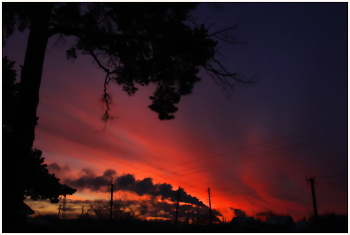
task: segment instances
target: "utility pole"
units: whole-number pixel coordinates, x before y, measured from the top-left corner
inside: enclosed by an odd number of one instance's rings
[[[64,194],[64,196],[62,206],[62,213],[63,211],[62,215],[62,219],[65,219],[66,205],[66,194]]]
[[[314,183],[315,179],[311,178],[306,181],[312,182],[311,183],[312,199],[313,199],[314,215],[316,219],[318,216],[317,208],[316,199],[315,192]]]
[[[58,210],[58,219],[60,219],[60,215],[61,207],[62,204],[60,204]]]
[[[213,222],[212,219],[212,214],[211,203],[210,196],[211,198],[210,192],[210,188],[208,188],[208,193],[209,203],[209,207],[210,209],[209,211],[210,221],[211,226]]]
[[[189,225],[190,222],[188,221],[190,221],[189,216],[189,211],[187,211],[186,214],[186,226]]]
[[[178,189],[177,202],[176,210],[175,221],[175,231],[177,229],[178,217],[179,202],[180,196],[180,185]]]
[[[192,212],[192,224],[195,224],[195,215],[193,209]]]
[[[110,220],[112,220],[113,212],[113,190],[114,186],[113,181],[113,177],[111,177],[110,184],[109,184],[111,187],[111,191],[110,206],[109,208],[110,212]]]

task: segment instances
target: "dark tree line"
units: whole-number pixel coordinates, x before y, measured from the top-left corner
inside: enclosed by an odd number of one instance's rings
[[[27,176],[26,165],[27,160],[33,155],[33,144],[38,117],[36,116],[43,65],[48,39],[54,35],[76,37],[77,43],[67,50],[67,58],[76,58],[81,54],[90,55],[101,69],[105,72],[104,85],[102,100],[107,107],[102,119],[106,121],[112,117],[109,112],[109,107],[111,99],[107,89],[111,81],[121,85],[124,91],[132,95],[141,87],[154,82],[157,86],[155,92],[150,96],[151,102],[149,108],[157,113],[160,120],[173,119],[179,102],[182,96],[190,94],[195,83],[199,81],[198,72],[201,67],[217,82],[225,87],[233,87],[236,82],[246,82],[239,79],[236,74],[227,70],[216,57],[217,53],[217,42],[221,40],[232,42],[228,33],[232,28],[209,33],[205,25],[187,24],[191,13],[198,3],[84,3],[56,3],[52,2],[20,3],[7,2],[2,4],[3,8],[3,39],[5,43],[7,38],[16,30],[22,31],[29,28],[29,36],[17,94],[17,108],[14,112],[12,132],[14,144],[8,145],[3,157],[3,166],[14,166],[17,173],[12,175],[4,174],[5,187],[7,192],[12,192],[11,196],[3,197],[3,201],[9,201],[12,207],[8,209],[3,208],[9,220],[16,221],[27,186],[26,180]]]

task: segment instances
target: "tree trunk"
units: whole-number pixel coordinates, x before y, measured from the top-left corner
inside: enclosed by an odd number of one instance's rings
[[[3,158],[4,168],[12,170],[11,174],[3,170],[3,189],[5,193],[3,193],[3,232],[18,231],[22,226],[20,213],[21,205],[23,201],[27,175],[26,174],[26,163],[30,155],[35,137],[34,133],[37,122],[36,112],[39,99],[39,90],[41,81],[42,71],[46,48],[48,40],[48,36],[47,31],[49,26],[53,3],[31,3],[28,10],[30,14],[31,25],[30,30],[24,63],[21,74],[19,98],[19,105],[16,113],[15,124],[13,130],[14,141],[11,147],[12,151],[8,155]]]

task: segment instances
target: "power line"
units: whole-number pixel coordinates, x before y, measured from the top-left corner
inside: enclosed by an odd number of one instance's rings
[[[197,158],[193,160],[184,162],[177,164],[171,166],[172,168],[193,163],[197,163],[200,161],[202,161],[207,159],[211,159],[229,154],[230,154],[242,151],[249,149],[255,148],[261,146],[266,145],[283,140],[284,139],[290,138],[293,136],[297,136],[301,134],[305,135],[305,133],[311,132],[315,130],[315,129],[319,129],[320,127],[314,127],[316,128],[311,128],[305,131],[299,132],[295,134],[285,136],[281,137],[268,141],[251,146],[246,147],[235,150],[230,151],[223,153],[213,155],[205,157]],[[164,167],[162,168],[157,169],[159,170],[166,170],[169,168]],[[328,126],[334,126],[332,125],[328,124],[326,125],[322,125],[321,127]],[[337,134],[345,132],[346,131],[341,131],[341,132],[334,133]],[[311,140],[315,139],[319,139],[320,137],[316,138],[312,138]],[[173,174],[174,173],[169,173],[169,174]],[[327,137],[329,136],[325,136],[323,137]],[[303,142],[305,141],[301,141],[301,143]],[[339,126],[339,123],[335,123],[338,124]],[[163,174],[165,175],[162,176],[166,175],[168,174]]]
[[[260,177],[254,180],[258,183],[268,182],[272,182],[268,185],[270,186],[276,184],[276,182],[274,183],[270,180],[275,178],[275,175],[267,174],[270,175],[272,176],[270,177]],[[249,193],[249,190],[245,189],[238,189],[236,188],[234,189],[236,194],[239,193]],[[293,176],[296,175],[300,175],[304,176],[306,175],[305,173],[307,172],[297,172],[293,174],[284,175],[287,177]],[[262,187],[256,188],[255,186],[254,190],[261,190],[268,189],[268,187]],[[225,195],[218,195],[221,196],[226,196],[233,195],[230,193],[225,193]],[[329,166],[323,166],[320,168],[318,168],[318,171],[322,171],[320,170]],[[287,185],[282,186],[286,188],[287,188]],[[217,190],[221,192],[224,190],[219,190],[219,189]],[[258,181],[255,180],[259,179],[258,180]],[[232,185],[229,186],[232,187]],[[279,187],[281,187],[280,184]],[[192,190],[194,189],[192,188],[191,188]],[[277,183],[278,185],[278,182]]]
[[[242,161],[242,158],[238,159],[229,159],[213,166],[206,167],[202,169],[191,171],[186,173],[182,173],[174,172],[166,174],[161,175],[158,177],[162,177],[173,174],[177,174],[177,176],[183,176],[188,174],[192,174],[213,169],[222,167],[222,164],[225,164],[227,166],[228,163],[232,162],[232,164],[243,163],[248,162],[254,160],[262,159],[266,159],[266,157],[255,157],[254,159],[254,156],[261,156],[262,153],[267,152],[267,153],[278,150],[282,150],[288,148],[294,147],[307,144],[308,143],[316,141],[316,140],[326,138],[345,132],[346,131],[342,131],[340,132],[334,133],[316,138],[312,139],[310,139],[307,141],[298,141],[300,142],[290,144],[286,146],[274,148],[275,149],[269,149],[264,151],[257,154],[253,154],[246,156]],[[276,154],[273,155],[269,157],[272,158],[281,158]],[[289,152],[294,151],[301,150],[296,148],[293,148],[289,150]],[[247,159],[246,161],[243,160]]]
[[[258,176],[260,177],[252,176],[250,176],[250,179],[254,180],[255,183],[261,185],[265,183],[269,183],[270,187],[272,185],[280,184],[280,183],[275,181],[276,177],[276,175],[272,174],[268,174],[267,177]],[[305,171],[300,172],[296,172],[292,174],[285,174],[284,177],[285,178],[293,176],[305,176],[307,173],[306,169]],[[224,192],[234,191],[236,193],[241,192],[241,189],[233,188],[232,189],[232,185],[230,185],[230,188],[225,190],[226,189],[221,189],[217,191]],[[258,187],[260,188],[255,187],[254,189],[267,189],[267,187]],[[318,172],[321,171],[322,168],[325,168],[329,166],[323,166],[321,169],[320,167]],[[217,185],[216,183],[216,186],[224,186],[228,184]],[[288,187],[288,185],[283,185],[280,187]],[[327,177],[327,175],[324,175],[320,174],[320,176]],[[248,191],[246,190],[242,189],[244,191]],[[230,193],[226,193],[224,194],[228,194]],[[292,181],[295,182],[295,180]]]
[[[270,159],[270,160],[274,158],[280,159],[276,152],[276,149],[277,149],[283,152],[281,153],[288,151],[289,153],[296,150],[300,150],[301,149],[290,148],[296,145],[294,142],[293,144],[277,148],[271,150],[271,149],[261,152],[267,154],[272,152],[275,154],[269,157],[263,155],[262,157],[258,158],[249,158],[249,157],[238,159],[229,159],[229,160],[225,162],[225,166],[227,167],[234,163],[237,165],[243,163],[252,162],[253,160],[257,161],[259,159]],[[203,169],[182,173],[183,174],[179,173],[174,177],[182,176],[190,174],[194,174],[194,173],[206,171],[213,170],[213,168],[217,168],[217,166],[215,167],[210,166]],[[317,170],[317,168],[310,168],[310,166],[303,166],[307,172],[311,169],[314,171]],[[325,162],[320,162],[316,165],[313,167],[323,165],[324,168],[325,166]],[[260,156],[257,154],[253,154],[249,156]],[[305,176],[305,172],[300,172],[300,174],[304,174]],[[326,167],[330,167],[330,164],[327,164]],[[260,163],[260,166],[264,165],[264,163]],[[218,177],[222,176],[221,174],[217,176],[215,177]],[[300,167],[298,167],[299,172],[300,171]],[[333,166],[337,163],[334,164],[333,162]],[[293,175],[297,175],[298,173],[297,174],[293,174]],[[318,168],[318,172],[320,169]],[[325,136],[321,137],[324,138]],[[338,163],[338,164],[342,164],[340,163]],[[271,167],[271,165],[268,166]],[[261,178],[263,177],[258,177]]]

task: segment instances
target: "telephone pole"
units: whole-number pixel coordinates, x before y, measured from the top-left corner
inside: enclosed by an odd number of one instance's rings
[[[209,203],[209,207],[210,209],[209,211],[210,221],[211,226],[213,222],[212,219],[212,214],[211,203],[210,196],[211,198],[210,192],[210,188],[208,188],[208,193]]]
[[[177,229],[178,217],[179,202],[180,196],[180,185],[178,189],[177,202],[176,210],[175,221],[175,231]]]
[[[60,219],[61,205],[60,203],[58,210],[58,219]]]
[[[313,199],[314,215],[316,219],[318,216],[317,208],[316,199],[315,192],[314,183],[315,179],[311,178],[306,181],[312,182],[311,183],[312,199]]]
[[[113,214],[113,190],[114,186],[113,181],[113,177],[111,177],[110,184],[107,184],[111,186],[111,193],[110,206],[109,208],[110,212],[110,220],[112,220]]]
[[[67,218],[65,217],[66,211],[66,194],[64,194],[64,196],[62,206],[62,213],[63,211],[62,215],[62,219],[63,219]]]

